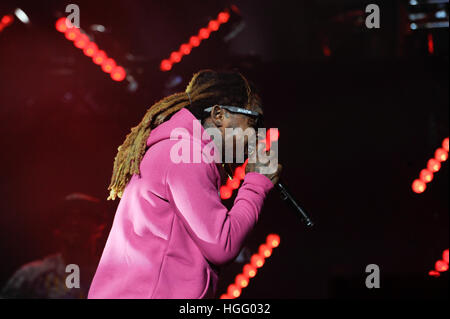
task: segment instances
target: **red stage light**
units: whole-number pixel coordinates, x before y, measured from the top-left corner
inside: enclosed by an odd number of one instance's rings
[[[205,39],[209,38],[210,32],[210,30],[206,28],[203,28],[199,30],[199,34],[198,35],[200,39]]]
[[[434,42],[433,37],[431,33],[429,33],[428,36],[428,50],[430,54],[433,54],[434,52]]]
[[[444,139],[442,143],[442,146],[445,151],[449,152],[449,139],[448,137]]]
[[[89,57],[93,57],[97,52],[98,50],[98,46],[93,42],[89,42],[85,47],[83,51],[85,55]]]
[[[4,17],[3,15],[1,22],[4,26],[5,27],[9,25],[14,21],[14,17],[11,15],[5,15]]]
[[[219,22],[218,22],[215,20],[211,20],[208,25],[208,28],[212,31],[217,31],[219,28],[219,24],[220,26]]]
[[[103,71],[107,73],[111,73],[114,68],[116,67],[116,63],[113,59],[109,58],[107,58],[102,64],[101,66]]]
[[[433,177],[433,173],[430,170],[426,169],[422,169],[422,171],[420,173],[420,178],[423,182],[427,183],[432,181]]]
[[[444,250],[442,257],[444,261],[448,264],[449,262],[449,249],[445,249],[447,250]]]
[[[190,54],[192,47],[188,44],[183,44],[180,46],[180,50],[179,50],[182,54],[186,55]]]
[[[103,63],[107,57],[104,51],[100,50],[93,55],[93,62],[98,65],[104,64]]]
[[[447,160],[448,158],[448,152],[446,151],[442,148],[438,148],[435,152],[435,159],[441,162],[443,162]]]
[[[419,194],[424,192],[426,188],[426,183],[419,179],[416,179],[412,184],[412,189],[414,192]]]
[[[429,275],[433,277],[439,277],[440,275],[440,273],[439,272],[435,270],[431,270],[430,272],[429,270]]]
[[[261,268],[264,264],[265,260],[264,259],[261,255],[257,254],[254,254],[251,258],[251,265],[257,268]]]
[[[66,25],[67,18],[63,17],[61,18],[60,18],[56,21],[55,26],[58,31],[63,33],[67,31],[67,23]],[[69,21],[68,23],[70,23]]]
[[[236,178],[232,178],[234,179],[228,179],[227,184],[227,186],[231,188],[231,189],[235,189],[239,188],[240,184],[240,180]]]
[[[55,26],[58,31],[64,33],[66,38],[74,42],[74,46],[78,48],[83,50],[83,53],[87,56],[92,57],[93,62],[98,65],[101,65],[103,71],[110,74],[111,78],[115,81],[123,81],[126,77],[126,72],[124,68],[120,66],[117,66],[115,61],[107,56],[105,52],[99,49],[96,43],[90,41],[89,37],[78,28],[72,27],[69,20],[65,17],[61,17],[55,22]]]
[[[243,288],[247,287],[249,283],[249,281],[248,277],[242,274],[240,274],[236,276],[235,284],[240,287]]]
[[[277,141],[279,138],[279,130],[276,128],[270,128],[267,132],[267,138],[271,141]]]
[[[266,242],[270,247],[275,248],[279,246],[280,242],[280,237],[276,234],[271,234],[267,236],[267,238]]]
[[[170,61],[174,63],[177,63],[181,61],[181,57],[182,57],[180,53],[178,52],[172,52],[170,56]]]
[[[220,299],[232,299],[232,297],[231,297],[227,294],[222,294],[220,297]]]
[[[236,292],[236,288],[243,288],[247,287],[249,283],[249,279],[255,277],[257,273],[257,268],[261,268],[265,263],[265,259],[272,255],[272,246],[276,247],[279,245],[280,239],[278,235],[274,234],[269,234],[266,239],[266,241],[271,243],[271,246],[265,243],[260,245],[258,254],[254,254],[251,256],[250,263],[246,264],[243,268],[242,273],[237,275],[234,283],[228,286],[228,295],[236,296],[235,298],[240,295],[241,291]]]
[[[229,199],[231,196],[232,195],[232,191],[229,187],[225,185],[226,186],[221,186],[220,191],[220,195],[222,199]]]
[[[78,48],[83,49],[89,44],[89,40],[88,36],[82,33],[80,33],[76,38],[74,41],[74,45]]]
[[[198,34],[190,37],[188,43],[185,43],[180,46],[179,52],[173,53],[173,52],[168,60],[172,63],[171,64],[167,63],[165,60],[161,61],[160,67],[161,71],[169,71],[172,67],[173,63],[178,63],[182,60],[183,56],[188,55],[191,53],[193,47],[198,47],[201,43],[201,41],[209,38],[212,32],[216,31],[220,28],[220,24],[225,23],[229,20],[230,16],[229,12],[220,12],[217,20],[210,20],[207,27],[199,28]]]
[[[262,244],[259,249],[259,254],[265,258],[267,258],[271,256],[272,252],[272,248],[268,245],[266,244]]]
[[[115,81],[120,81],[124,80],[126,76],[126,72],[124,68],[120,66],[116,66],[111,72],[111,78]]]
[[[79,29],[77,28],[68,28],[65,32],[65,36],[68,40],[73,41],[77,38],[80,33]]]
[[[433,158],[434,159],[430,159],[427,164],[427,168],[434,173],[438,172],[441,167],[441,166],[440,162]]]
[[[228,295],[233,296],[231,297],[236,298],[240,296],[241,292],[241,288],[238,286],[234,284],[233,284],[228,287]]]
[[[201,41],[200,42],[200,38],[196,36],[193,36],[191,37],[189,42],[192,47],[197,47],[199,46]]]
[[[257,268],[253,266],[250,264],[246,264],[243,269],[243,273],[250,278],[251,278],[255,277],[257,272]]]
[[[229,19],[230,18],[230,14],[227,12],[222,12],[220,13],[219,14],[217,20],[221,23],[226,23]]]
[[[444,272],[448,270],[449,266],[448,263],[447,263],[443,260],[438,260],[435,264],[435,270],[440,272]]]
[[[243,180],[245,177],[245,169],[241,166],[240,166],[236,168],[234,174],[234,178],[241,180]]]
[[[163,71],[169,71],[172,67],[172,63],[168,60],[166,59],[161,62],[160,69]]]

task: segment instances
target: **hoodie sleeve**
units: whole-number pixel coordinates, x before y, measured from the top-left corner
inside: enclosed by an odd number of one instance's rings
[[[246,237],[256,224],[266,195],[273,187],[272,182],[265,176],[258,173],[247,173],[243,183],[230,211],[222,204],[217,186],[217,169],[214,164],[200,163],[180,163],[171,165],[167,173],[166,181],[168,198],[178,215],[182,220],[191,236],[207,259],[215,265],[222,265],[232,260],[237,256]]]

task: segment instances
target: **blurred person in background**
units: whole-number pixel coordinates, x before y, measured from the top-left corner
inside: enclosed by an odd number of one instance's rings
[[[87,294],[104,241],[105,214],[99,199],[83,193],[71,193],[64,198],[62,202],[57,205],[54,216],[56,226],[53,231],[54,239],[57,246],[56,252],[41,259],[26,264],[20,267],[7,282],[0,294],[1,298],[14,298],[65,299],[86,298]],[[79,266],[79,277],[80,287],[69,288],[66,284],[66,279],[72,272],[66,272],[66,268],[70,263]]]

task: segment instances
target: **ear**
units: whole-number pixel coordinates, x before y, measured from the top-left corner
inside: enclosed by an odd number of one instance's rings
[[[222,127],[224,124],[225,110],[221,108],[217,105],[214,105],[211,111],[210,118],[211,116],[212,121],[216,127]]]

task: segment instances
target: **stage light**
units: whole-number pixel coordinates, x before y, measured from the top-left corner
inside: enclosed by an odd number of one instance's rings
[[[435,13],[435,17],[439,19],[443,19],[447,17],[447,14],[445,10],[440,10]]]
[[[68,40],[73,41],[77,38],[80,33],[79,29],[77,28],[68,28],[65,32],[65,36]]]
[[[448,263],[447,263],[443,260],[438,260],[435,264],[435,270],[440,272],[444,272],[448,270],[449,266]]]
[[[441,163],[435,159],[433,158],[429,160],[427,164],[427,168],[434,173],[438,172],[439,171],[441,167]]]
[[[416,30],[417,28],[417,24],[415,23],[411,23],[410,26],[411,30]]]
[[[267,136],[270,140],[271,141],[277,141],[279,138],[279,130],[275,128],[270,128],[267,132]]]
[[[243,288],[247,287],[249,283],[249,278],[246,276],[242,274],[240,274],[236,276],[235,284],[240,287]]]
[[[206,28],[203,28],[199,30],[199,34],[198,35],[200,39],[205,39],[209,38],[210,32],[211,32],[210,30]]]
[[[431,33],[429,33],[427,37],[428,41],[428,50],[429,54],[434,54],[434,42],[433,37]]]
[[[423,182],[427,183],[432,181],[433,177],[433,173],[430,170],[426,169],[422,169],[422,171],[420,173],[420,178]]]
[[[178,52],[172,52],[170,56],[170,61],[174,63],[177,63],[181,61],[181,54]]]
[[[227,184],[227,186],[233,190],[239,188],[240,184],[240,180],[236,178],[232,178],[234,179],[228,179]]]
[[[435,152],[435,158],[437,161],[442,162],[446,161],[448,158],[448,152],[444,150],[446,149],[440,148],[438,148]]]
[[[115,81],[120,81],[124,80],[126,76],[126,72],[123,67],[119,66],[117,66],[112,70],[111,74],[111,78]]]
[[[238,286],[234,284],[231,284],[228,288],[228,295],[233,296],[231,297],[236,298],[240,296],[241,294],[241,288]]]
[[[76,47],[80,49],[84,49],[89,43],[89,39],[88,36],[82,33],[80,33],[76,38],[74,41],[75,48]]]
[[[258,254],[254,254],[251,258],[251,265],[257,268],[261,268],[264,264],[265,262],[264,258],[260,255]]]
[[[448,264],[449,262],[449,249],[445,249],[447,250],[444,250],[442,257],[444,261]]]
[[[276,234],[271,234],[267,236],[267,240],[266,242],[270,247],[275,248],[279,246],[280,242],[280,237]]]
[[[429,270],[429,276],[435,277],[439,277],[440,275],[440,273],[439,272],[435,270],[431,270],[430,272]]]
[[[209,38],[212,32],[216,32],[220,27],[221,24],[228,22],[230,15],[229,13],[224,11],[224,12],[219,13],[217,20],[213,20],[209,21],[208,26],[200,28],[197,34],[190,37],[188,43],[181,44],[179,52],[172,52],[169,58],[161,61],[160,67],[161,71],[168,71],[172,69],[173,64],[179,63],[182,60],[183,56],[189,55],[194,47],[198,47],[201,43],[201,41]],[[168,59],[171,63],[170,64],[166,62]]]
[[[103,63],[104,61],[107,57],[105,52],[101,50],[98,50],[93,56],[93,62],[98,65],[104,64]]]
[[[250,278],[252,278],[256,276],[257,272],[257,268],[253,266],[250,264],[246,264],[243,268],[243,273]]]
[[[220,297],[220,299],[232,299],[232,297],[231,297],[227,294],[222,294]]]
[[[12,15],[6,15],[2,17],[1,22],[5,27],[11,25],[14,20],[14,19]]]
[[[416,179],[412,184],[412,189],[414,192],[419,194],[424,192],[426,188],[426,183],[419,179]]]
[[[89,42],[85,47],[83,51],[85,55],[89,57],[93,57],[97,52],[98,50],[98,46],[93,42]]]
[[[224,185],[226,186],[221,186],[220,191],[220,197],[223,199],[228,199],[230,198],[232,194],[232,191],[228,186]]]
[[[107,58],[101,65],[103,71],[107,73],[111,73],[114,67],[115,68],[116,66],[116,62],[111,58]]]
[[[70,22],[67,18],[63,17],[55,21],[55,26],[56,30],[64,34],[67,39],[73,41],[75,47],[82,49],[85,55],[92,58],[92,61],[96,64],[101,66],[102,70],[106,73],[110,74],[110,77],[115,81],[121,81],[127,78],[126,72],[124,68],[117,65],[114,59],[108,57],[106,53],[98,48],[97,44],[91,41],[87,35],[80,28],[72,27],[68,27],[68,25],[71,26]]]
[[[169,71],[172,67],[172,63],[170,62],[171,61],[166,59],[161,62],[160,69],[163,71]]]
[[[265,258],[269,257],[272,253],[272,246],[275,247],[279,246],[280,239],[278,235],[274,234],[269,234],[266,239],[266,243],[261,244],[259,248],[259,253],[251,255],[250,263],[244,265],[242,273],[238,274],[235,279],[235,282],[229,285],[227,290],[229,295],[231,295],[234,299],[233,293],[240,295],[241,291],[238,293],[236,293],[236,288],[244,288],[248,286],[250,279],[255,277],[257,273],[257,268],[261,268],[265,262]],[[270,242],[272,244],[266,244]],[[224,300],[225,298],[220,297]]]
[[[267,258],[271,256],[272,252],[272,248],[268,245],[266,244],[262,244],[259,249],[259,254],[265,258]]]
[[[241,166],[240,166],[236,168],[234,174],[234,178],[236,178],[240,180],[243,180],[245,177],[245,169]]]
[[[67,19],[68,18],[62,17],[56,21],[55,26],[56,28],[59,32],[64,33],[66,32],[68,28],[66,23]]]
[[[15,15],[21,22],[25,24],[29,24],[30,22],[30,20],[28,16],[22,9],[18,8],[16,8],[14,12]]]
[[[442,146],[445,151],[449,152],[449,139],[448,137],[444,139],[442,143]]]
[[[182,54],[186,55],[190,54],[190,53],[192,49],[191,45],[187,44],[183,44],[180,46],[180,50],[179,50]]]
[[[221,12],[220,14],[219,12],[217,19],[220,23],[224,23],[228,22],[229,18],[230,18],[230,14],[227,12]]]
[[[218,21],[215,20],[211,20],[208,25],[208,28],[212,31],[216,31],[218,30],[220,25]]]
[[[199,37],[197,36],[191,36],[190,40],[189,42],[192,47],[197,47],[199,46],[201,41]]]
[[[106,30],[105,26],[97,24],[94,24],[90,26],[90,28],[92,31],[99,32],[105,32]]]

